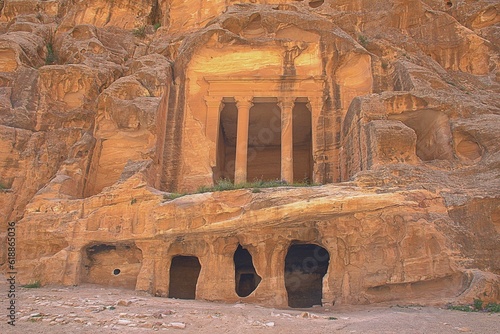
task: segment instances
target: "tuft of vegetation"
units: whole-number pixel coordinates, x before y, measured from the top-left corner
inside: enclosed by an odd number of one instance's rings
[[[156,31],[161,27],[161,23],[159,22],[157,22],[153,24],[154,31]]]
[[[369,42],[368,38],[366,36],[362,35],[358,35],[358,40],[361,45],[365,48],[368,46]]]
[[[164,200],[173,200],[175,199],[183,196],[187,194],[183,193],[171,193],[169,194],[165,194],[163,197]]]
[[[327,320],[338,320],[338,318],[331,316],[327,318],[329,319]]]
[[[132,30],[133,35],[140,38],[144,38],[146,35],[146,26],[141,26]]]
[[[235,190],[244,189],[251,189],[252,193],[259,193],[263,192],[259,189],[266,188],[271,188],[287,186],[292,187],[305,187],[318,186],[318,184],[310,183],[306,181],[299,183],[288,184],[288,183],[284,181],[278,180],[269,181],[257,180],[253,182],[248,182],[237,184],[232,183],[230,180],[225,179],[221,179],[213,186],[202,186],[198,188],[195,192],[191,193],[174,193],[166,194],[162,197],[166,201],[175,199],[186,195],[195,194],[199,194],[209,192],[215,192]]]
[[[467,312],[472,312],[474,311],[472,307],[469,305],[449,305],[448,308],[449,310],[453,310]]]
[[[45,63],[46,65],[50,65],[55,64],[56,60],[56,58],[55,53],[53,48],[53,44],[49,42],[49,43],[46,44],[46,48],[47,54],[46,53]]]
[[[447,82],[448,84],[453,86],[456,87],[457,86],[455,82],[454,84],[454,82],[450,80],[446,80],[446,84]]]
[[[132,198],[131,203],[132,206],[134,204],[137,203],[137,199],[136,198]]]
[[[489,303],[485,306],[483,301],[480,299],[474,299],[474,300],[473,304],[469,305],[448,305],[448,309],[466,312],[481,312],[496,313],[500,313],[500,304],[496,303]]]
[[[484,309],[484,311],[491,313],[500,313],[500,304],[498,303],[489,303]]]
[[[318,184],[313,184],[305,182],[301,183],[297,183],[289,184],[287,182],[279,180],[265,181],[261,180],[257,180],[253,182],[248,182],[236,184],[232,183],[231,181],[226,179],[222,179],[217,182],[215,186],[209,187],[205,186],[199,187],[196,193],[214,192],[230,190],[247,189],[253,189],[253,190],[265,188],[271,188],[287,186],[294,187],[304,187],[315,186]]]
[[[20,287],[27,288],[40,288],[41,286],[41,285],[40,281],[36,281],[34,282],[29,284],[23,285]]]
[[[483,310],[483,301],[480,299],[474,299],[474,301],[473,306],[475,310]]]

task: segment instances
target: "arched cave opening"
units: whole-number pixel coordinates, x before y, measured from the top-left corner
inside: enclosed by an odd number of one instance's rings
[[[244,249],[241,245],[238,245],[233,257],[235,268],[235,285],[236,293],[241,297],[246,297],[250,295],[257,287],[261,281],[261,277],[257,273],[253,264],[252,257],[248,250]]]
[[[317,8],[324,4],[324,0],[310,0],[309,2],[309,6],[312,8]]]
[[[201,265],[197,257],[193,256],[183,256],[179,255],[172,258],[170,270],[169,298],[190,299],[195,299],[196,295],[196,290],[198,278],[201,270]]]
[[[298,98],[293,109],[293,159],[294,183],[312,183],[313,165],[312,138],[312,123],[311,112],[307,106],[307,102],[300,102]]]
[[[137,279],[142,263],[142,251],[133,244],[97,244],[85,248],[83,259],[83,267],[81,281],[83,282],[116,287],[120,287],[130,289],[135,289]]]
[[[453,160],[453,150],[451,145],[452,137],[448,115],[441,112],[433,110],[419,110],[417,111],[411,111],[396,115],[391,115],[387,118],[401,121],[407,126],[413,129],[417,135],[416,152],[417,156],[423,161],[442,160]]]
[[[322,298],[323,278],[328,269],[330,258],[328,251],[324,248],[320,246],[312,244],[292,244],[288,250],[285,260],[285,286],[288,297],[288,305],[293,308],[306,308],[322,304]]]
[[[483,149],[478,143],[471,135],[465,134],[455,134],[455,139],[457,143],[455,149],[457,155],[460,159],[471,162],[475,162],[479,161],[482,157],[483,153]]]
[[[242,30],[241,34],[243,37],[250,38],[256,38],[263,37],[266,35],[266,31],[262,24],[261,15],[257,13],[258,14],[252,14],[246,27]]]

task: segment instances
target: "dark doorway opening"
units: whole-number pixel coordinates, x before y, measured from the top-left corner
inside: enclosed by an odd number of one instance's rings
[[[306,308],[322,304],[322,296],[323,278],[327,271],[330,259],[328,251],[320,246],[312,244],[292,244],[289,249],[285,258],[285,285],[288,297],[288,303],[291,308]]]
[[[169,298],[190,299],[195,299],[197,282],[201,268],[198,258],[193,256],[175,256],[172,260],[170,272]]]
[[[236,293],[241,297],[246,297],[252,293],[256,289],[260,282],[261,278],[256,272],[253,262],[251,254],[245,249],[239,244],[233,258],[235,266],[235,271]]]
[[[307,102],[296,101],[295,106],[293,109],[293,160],[294,182],[297,183],[304,183],[309,184],[313,183],[312,177],[313,173],[313,163],[312,140],[312,122],[311,113],[307,106]]]
[[[324,0],[312,0],[309,2],[309,6],[312,8],[317,8],[324,4]]]
[[[222,179],[229,180],[234,183],[235,163],[236,150],[237,122],[238,110],[235,101],[224,101],[224,107],[221,111],[220,117],[219,134],[217,152],[217,166],[214,172],[214,183]]]
[[[281,180],[281,112],[279,107],[275,98],[254,98],[254,106],[250,109],[249,122],[248,141],[247,182],[253,182],[258,180],[267,181]]]

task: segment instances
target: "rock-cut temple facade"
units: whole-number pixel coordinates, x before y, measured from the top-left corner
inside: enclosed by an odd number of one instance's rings
[[[469,16],[463,14],[472,1],[338,1],[334,0],[176,1],[105,2],[96,0],[71,5],[61,1],[41,2],[39,16],[14,1],[4,1],[0,42],[0,92],[10,98],[0,99],[1,119],[2,190],[0,198],[7,221],[16,221],[19,244],[17,256],[18,276],[22,283],[77,285],[86,283],[146,291],[162,297],[253,303],[283,307],[386,302],[443,302],[500,301],[500,268],[499,115],[498,37],[492,31],[500,21],[500,7],[483,0]],[[200,191],[222,183],[244,185],[241,189]],[[264,182],[280,183],[278,187],[258,188]],[[52,53],[42,47],[50,37]]]

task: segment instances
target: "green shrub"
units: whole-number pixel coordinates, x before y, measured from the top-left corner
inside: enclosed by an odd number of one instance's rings
[[[279,180],[266,181],[260,180],[256,180],[252,182],[248,182],[236,184],[232,183],[230,180],[222,179],[217,181],[216,185],[212,186],[202,186],[197,189],[196,193],[200,193],[222,191],[244,189],[251,189],[272,188],[285,186],[296,187],[306,187],[317,186],[317,184],[312,183],[304,182],[289,184],[287,182]]]
[[[483,309],[486,311],[492,313],[500,313],[500,304],[498,303],[490,303]]]
[[[362,35],[358,35],[358,40],[361,45],[365,48],[368,46],[369,42],[368,38],[366,36]]]
[[[483,301],[480,299],[474,299],[474,309],[477,310],[482,310],[483,308]]]
[[[46,44],[47,56],[46,54],[45,63],[47,65],[51,65],[55,63],[56,62],[56,58],[53,47],[52,42],[51,44],[50,42]]]
[[[27,288],[40,288],[41,286],[41,285],[40,281],[36,281],[34,282],[29,284],[23,285],[20,287]]]
[[[132,30],[133,35],[137,37],[144,38],[146,35],[146,26],[141,26]]]
[[[233,190],[244,189],[251,189],[252,193],[260,193],[262,188],[272,188],[285,186],[294,187],[305,187],[318,186],[318,184],[304,182],[289,184],[284,181],[278,180],[269,181],[257,180],[253,182],[248,182],[237,184],[232,183],[230,180],[225,179],[221,179],[213,186],[201,186],[193,193],[198,194],[210,192],[216,192]],[[171,200],[187,195],[194,194],[192,193],[172,193],[163,195],[163,200]]]
[[[154,23],[153,27],[155,31],[159,29],[161,27],[161,23],[159,22],[155,23]]]
[[[449,304],[448,309],[453,310],[461,311],[466,312],[473,312],[474,310],[471,306],[467,305],[450,305]]]
[[[474,299],[474,301],[472,305],[448,305],[448,309],[453,310],[455,310],[467,312],[479,312],[500,313],[500,304],[496,303],[489,303],[485,306],[484,307],[484,302],[480,299]]]
[[[171,193],[169,194],[165,194],[163,197],[164,200],[173,200],[175,199],[183,196],[187,194],[179,193]]]

